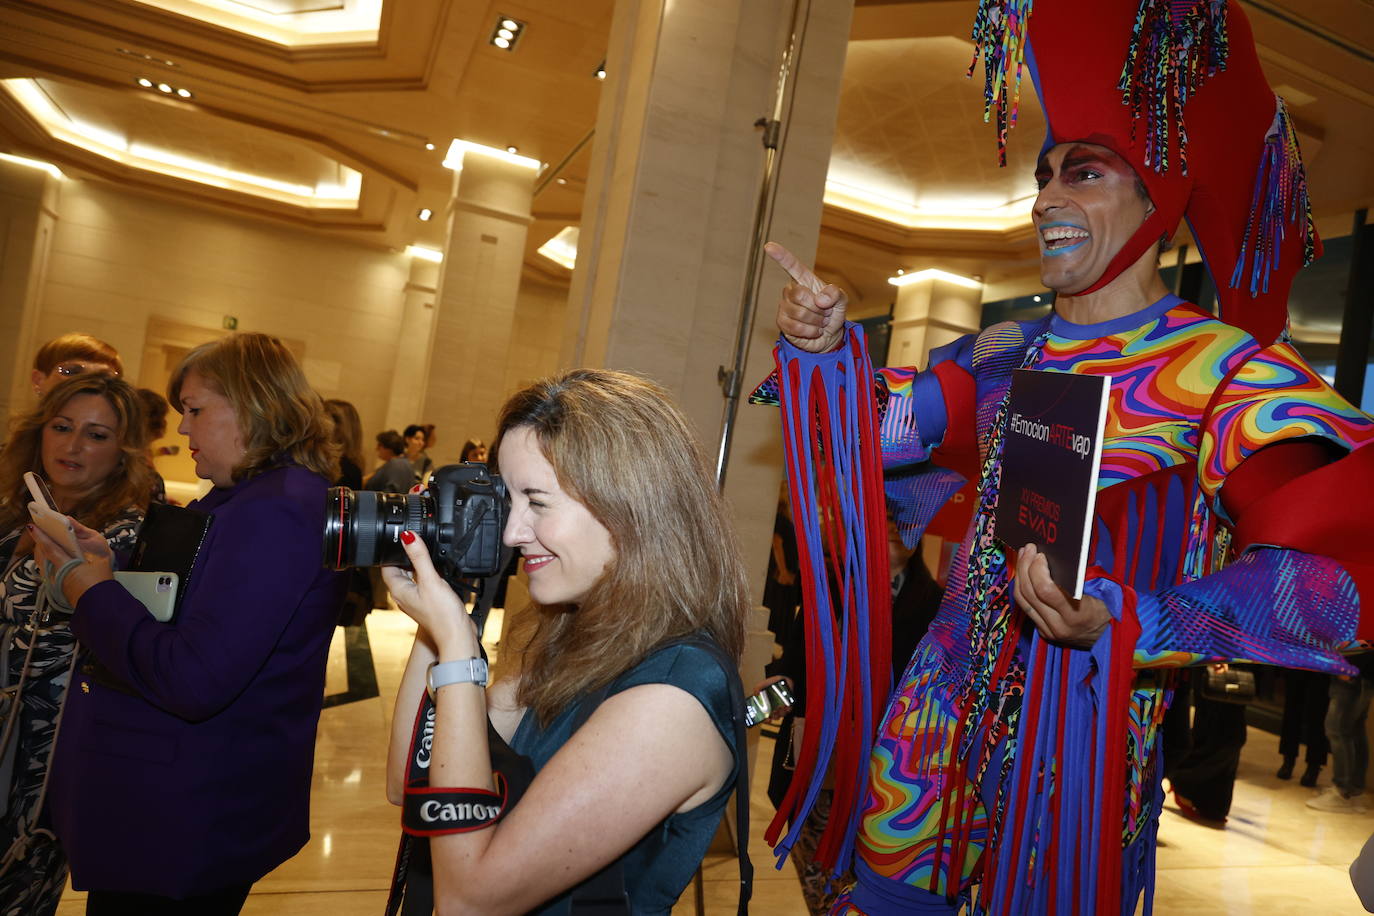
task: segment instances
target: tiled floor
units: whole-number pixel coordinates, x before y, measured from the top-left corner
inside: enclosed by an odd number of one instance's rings
[[[1161,821],[1156,912],[1162,916],[1252,916],[1312,914],[1358,914],[1364,912],[1350,888],[1346,868],[1374,827],[1374,816],[1319,813],[1303,806],[1311,791],[1273,777],[1278,760],[1275,737],[1251,729],[1237,784],[1229,825],[1218,831],[1188,822],[1169,806]],[[306,849],[256,885],[244,911],[247,915],[286,914],[305,916],[381,916],[398,836],[398,813],[384,800],[384,758],[393,697],[414,627],[398,612],[376,612],[367,619],[380,696],[325,709],[318,738],[312,817],[313,837]],[[766,768],[759,766],[755,780],[750,851],[757,870],[752,911],[759,916],[805,914],[791,864],[778,872],[760,836],[772,813],[763,791]],[[733,854],[724,852],[708,857],[704,870],[705,913],[721,916],[735,912],[737,872]],[[344,639],[338,638],[331,654],[328,694],[346,691]],[[84,895],[69,890],[58,911],[59,916],[77,916],[84,911]],[[675,916],[695,914],[695,895],[690,886],[674,911]],[[764,746],[759,757],[766,762],[771,750]]]

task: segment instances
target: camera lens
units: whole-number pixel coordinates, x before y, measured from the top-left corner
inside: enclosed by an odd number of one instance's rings
[[[436,529],[434,499],[426,494],[398,494],[370,491],[353,491],[346,487],[334,487],[328,491],[323,549],[325,566],[335,569],[376,566],[410,566],[399,537],[402,531],[410,531],[427,543],[433,543]]]

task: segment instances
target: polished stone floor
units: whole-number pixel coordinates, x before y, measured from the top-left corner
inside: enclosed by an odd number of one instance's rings
[[[312,816],[313,836],[307,848],[256,885],[243,912],[249,916],[276,914],[335,916],[381,916],[394,857],[400,817],[384,798],[384,757],[393,697],[414,628],[401,613],[377,611],[368,618],[366,637],[374,661],[377,696],[370,690],[358,633],[350,643],[341,632],[332,649],[327,694],[337,697],[324,711],[318,739]],[[1374,815],[1323,814],[1304,807],[1312,791],[1274,777],[1278,759],[1275,736],[1252,729],[1243,757],[1229,824],[1222,831],[1193,824],[1168,806],[1161,821],[1156,912],[1162,916],[1278,914],[1362,914],[1349,883],[1346,868],[1374,827]],[[806,913],[790,863],[778,872],[760,836],[772,812],[763,792],[765,767],[759,766],[755,783],[751,853],[757,871],[752,909],[759,916]],[[737,870],[732,853],[709,856],[704,869],[705,913],[723,915],[735,912]],[[84,895],[69,890],[58,910],[59,916],[77,916],[84,911]],[[689,887],[673,913],[688,916],[696,912],[694,890]],[[764,746],[759,755],[766,762],[772,749]],[[348,656],[352,651],[354,665],[350,682]]]

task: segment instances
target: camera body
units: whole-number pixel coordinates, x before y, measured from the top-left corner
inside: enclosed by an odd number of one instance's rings
[[[501,570],[501,540],[509,502],[503,481],[481,463],[467,463],[443,466],[433,473],[426,493],[399,494],[334,487],[328,493],[324,537],[324,565],[334,569],[375,566],[410,567],[399,537],[403,531],[411,531],[427,545],[438,573],[451,583],[463,578],[480,578],[494,575]]]

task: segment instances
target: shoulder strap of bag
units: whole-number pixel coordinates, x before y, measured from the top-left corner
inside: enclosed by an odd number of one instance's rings
[[[698,633],[683,639],[681,643],[701,648],[713,658],[724,673],[730,696],[730,706],[735,735],[735,771],[734,776],[737,832],[736,841],[740,880],[737,916],[747,916],[749,901],[752,895],[753,866],[748,854],[749,820],[749,778],[747,768],[747,738],[743,715],[745,700],[737,666],[714,639]]]

